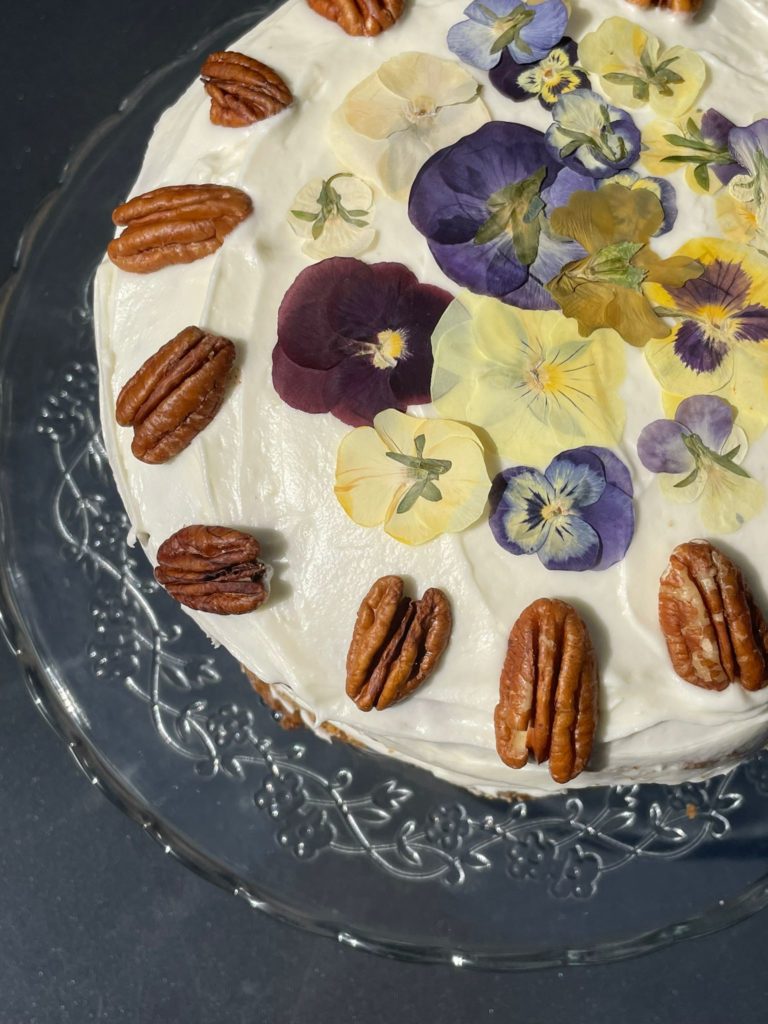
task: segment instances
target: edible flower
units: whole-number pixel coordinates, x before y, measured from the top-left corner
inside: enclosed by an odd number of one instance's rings
[[[668,396],[665,407],[677,404],[681,397],[715,393],[738,410],[740,423],[752,440],[768,426],[768,261],[753,250],[721,239],[706,238],[689,241],[678,252],[679,257],[696,260],[703,268],[702,275],[682,285],[649,284],[646,291],[658,314],[674,320],[673,330],[667,338],[649,343],[645,356],[655,376]]]
[[[478,520],[485,508],[490,485],[480,440],[471,428],[463,424],[446,420],[416,418],[389,408],[376,416],[372,427],[360,427],[342,439],[337,456],[335,494],[347,515],[360,526],[371,527],[383,525],[386,533],[404,544],[420,545],[443,533],[459,532]]]
[[[568,22],[569,12],[564,0],[543,0],[537,3],[520,0],[476,0],[463,11],[467,19],[456,24],[449,30],[447,41],[450,50],[466,63],[484,70],[489,70],[497,65],[504,50],[519,64],[529,64],[543,59],[563,36]]]
[[[735,160],[728,146],[729,135],[734,126],[732,122],[711,107],[707,112],[698,111],[681,121],[656,120],[645,127],[642,132],[641,162],[651,174],[667,176],[684,166],[686,173],[686,184],[696,193],[714,193],[743,170]]]
[[[733,128],[729,135],[729,148],[734,159],[744,171],[733,177],[729,184],[730,195],[744,209],[744,216],[752,221],[755,227],[749,243],[765,254],[768,249],[768,119],[762,119],[745,128]]]
[[[493,122],[433,156],[418,173],[412,189],[409,204],[409,219],[426,238],[431,252],[443,272],[459,284],[481,294],[488,294],[525,307],[553,307],[553,302],[542,286],[574,255],[574,246],[555,237],[547,228],[545,217],[547,191],[564,171],[546,147],[543,134],[527,126],[503,122]],[[565,188],[569,196],[574,187]]]
[[[369,424],[380,410],[392,408],[404,410],[408,405],[428,402],[432,366],[431,333],[451,300],[451,295],[439,288],[419,283],[410,270],[398,263],[367,264],[352,258],[333,257],[308,267],[299,274],[283,298],[278,315],[278,337],[273,353],[273,384],[280,397],[291,407],[310,413],[331,413],[349,425]]]
[[[300,190],[292,202],[288,217],[289,225],[298,236],[305,239],[302,250],[307,256],[321,259],[328,256],[356,256],[368,249],[374,241],[375,231],[369,223],[373,205],[373,193],[368,185],[349,173],[340,172],[326,179],[313,179]]]
[[[678,211],[676,192],[672,183],[664,179],[656,177],[645,177],[632,170],[626,170],[610,178],[598,181],[598,187],[603,187],[610,184],[621,185],[630,189],[647,189],[659,199],[664,213],[664,221],[654,237],[660,236],[670,231],[674,226],[677,219]]]
[[[640,150],[640,132],[629,114],[608,104],[596,93],[588,89],[580,89],[562,96],[552,110],[554,122],[546,132],[547,145],[554,157],[577,172],[595,178],[606,178],[630,166],[637,160]]]
[[[685,399],[678,405],[674,419],[659,419],[645,427],[638,440],[638,454],[643,465],[652,472],[660,475],[661,489],[667,499],[683,503],[698,502],[702,524],[708,530],[720,533],[730,533],[739,529],[762,510],[765,504],[765,489],[741,465],[747,453],[747,439],[743,431],[734,426],[734,410],[725,399],[709,395],[697,395]]]
[[[386,193],[400,200],[405,200],[417,171],[433,153],[469,134],[490,120],[490,113],[479,98],[479,85],[469,73],[456,62],[417,52],[406,52],[389,59],[349,92],[331,120],[330,141],[338,159],[353,172],[380,185]]]
[[[680,287],[701,273],[702,265],[682,252],[669,259],[662,259],[649,246],[649,241],[664,224],[664,212],[659,199],[649,189],[632,189],[612,183],[594,192],[575,192],[565,207],[555,210],[550,217],[553,229],[560,235],[576,240],[586,250],[587,256],[567,265],[547,286],[567,316],[575,318],[583,335],[604,327],[614,328],[629,344],[642,346],[651,338],[666,338],[670,329],[657,313],[647,295],[648,286],[654,281],[669,287]]]
[[[577,66],[577,43],[565,36],[550,52],[539,61],[528,64],[518,63],[505,48],[502,52],[500,62],[488,72],[491,84],[504,95],[516,101],[522,101],[537,97],[545,109],[551,109],[560,97],[581,88],[589,88],[589,78],[583,70]]]
[[[628,19],[620,17],[607,18],[595,31],[586,35],[579,45],[579,58],[585,70],[600,76],[602,89],[615,104],[635,109],[648,103],[656,114],[673,119],[685,114],[694,104],[705,82],[707,68],[702,58],[692,50],[679,46],[665,49],[659,40]]]
[[[587,339],[580,334],[576,322],[565,318],[559,311],[527,311],[465,292],[449,306],[433,334],[434,365],[431,395],[438,413],[482,427],[500,455],[513,461],[529,459],[541,465],[573,442],[613,445],[620,441],[625,423],[625,407],[618,393],[625,376],[624,341],[612,330],[597,330]]]
[[[634,534],[633,488],[629,470],[619,458],[606,448],[586,446],[563,452],[554,459],[543,473],[530,466],[520,466],[506,470],[496,477],[491,494],[492,511],[490,525],[495,538],[504,549],[515,555],[537,554],[546,569],[566,571],[606,570],[624,557]]]

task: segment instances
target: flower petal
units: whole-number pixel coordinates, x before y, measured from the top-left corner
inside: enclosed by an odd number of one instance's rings
[[[544,476],[532,467],[519,466],[506,471],[495,478],[491,494],[492,513],[490,523],[493,534],[499,544],[512,554],[520,555],[538,552],[545,542],[548,526],[541,514],[543,509],[554,497],[553,489]]]
[[[466,20],[453,25],[448,32],[447,41],[449,49],[465,63],[483,70],[489,70],[499,62],[500,56],[498,52],[491,53],[496,40],[496,33],[490,25],[471,20]]]
[[[407,470],[386,456],[386,447],[376,430],[371,427],[361,427],[352,431],[342,439],[337,453],[335,495],[349,517],[361,526],[375,526],[381,524],[392,511],[408,484]]]
[[[678,407],[675,417],[676,422],[685,426],[691,432],[699,436],[705,446],[716,453],[720,453],[726,441],[732,433],[734,422],[734,411],[726,400],[712,395],[696,395],[683,400]],[[666,470],[666,472],[683,472],[682,468],[678,470]]]
[[[595,568],[600,561],[601,553],[601,541],[596,530],[581,515],[571,515],[566,517],[560,517],[549,529],[544,543],[538,553],[542,563],[548,570],[573,571],[583,571]]]
[[[601,460],[587,446],[559,454],[550,464],[545,474],[555,493],[555,500],[567,507],[579,511],[599,500],[606,486],[605,473]]]
[[[635,526],[634,510],[632,500],[623,490],[611,485],[607,485],[599,501],[582,512],[583,519],[599,536],[601,543],[600,557],[593,566],[596,571],[605,570],[623,559],[633,538]]]
[[[764,510],[766,503],[766,495],[764,485],[751,477],[743,477],[717,466],[713,466],[707,474],[705,485],[701,496],[699,509],[702,523],[707,530],[718,533],[731,533],[739,529],[747,522]]]
[[[637,446],[638,455],[645,468],[654,473],[677,474],[689,474],[694,469],[695,461],[683,442],[686,430],[682,423],[660,418],[647,425],[639,435]]]

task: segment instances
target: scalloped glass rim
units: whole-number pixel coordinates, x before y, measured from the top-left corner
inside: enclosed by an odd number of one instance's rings
[[[596,964],[617,961],[662,948],[680,940],[714,933],[734,924],[768,906],[768,872],[737,895],[705,910],[702,914],[621,940],[588,947],[542,948],[523,953],[502,948],[455,948],[447,944],[427,945],[381,939],[365,930],[346,931],[331,919],[309,917],[301,908],[243,885],[241,881],[191,844],[181,832],[160,819],[149,805],[143,802],[98,751],[67,708],[54,676],[41,661],[18,602],[7,559],[1,562],[0,630],[19,661],[32,699],[50,725],[62,736],[74,758],[91,782],[132,818],[171,855],[208,880],[242,897],[253,907],[279,919],[332,938],[352,948],[409,961],[437,963],[491,970],[524,970],[557,966]],[[216,30],[181,58],[144,80],[140,87],[85,141],[67,165],[57,190],[45,201],[30,222],[20,243],[16,271],[0,292],[0,363],[4,362],[10,348],[6,331],[16,298],[24,285],[29,253],[77,178],[78,172],[125,115],[134,110],[151,91],[223,39],[234,38],[277,5],[264,3]],[[3,448],[8,435],[10,408],[5,398],[6,383],[0,377],[0,415],[3,429],[0,438]],[[9,510],[4,489],[0,497],[0,541],[7,546]]]

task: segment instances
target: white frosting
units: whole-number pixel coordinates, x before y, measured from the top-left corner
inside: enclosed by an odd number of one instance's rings
[[[349,428],[330,415],[313,416],[292,410],[278,398],[271,385],[271,358],[280,298],[308,262],[285,218],[292,199],[306,181],[341,170],[327,143],[327,121],[349,89],[385,59],[414,48],[447,58],[446,31],[461,15],[461,2],[412,0],[400,23],[374,40],[351,39],[299,0],[291,0],[231,47],[262,60],[284,75],[297,100],[286,112],[247,129],[227,129],[210,124],[208,98],[197,82],[159,120],[132,195],[167,184],[210,181],[241,186],[253,199],[255,211],[208,259],[146,275],[127,274],[105,261],[97,273],[95,300],[103,427],[111,463],[135,532],[153,560],[161,540],[189,522],[229,525],[254,532],[276,569],[270,602],[246,616],[192,615],[200,626],[264,681],[283,683],[300,706],[372,746],[477,790],[538,793],[556,790],[545,764],[512,771],[496,755],[492,720],[510,624],[533,598],[558,596],[587,611],[601,666],[600,722],[591,767],[572,786],[691,778],[697,762],[724,767],[731,752],[752,747],[768,736],[768,689],[750,694],[735,684],[720,694],[692,687],[673,673],[656,618],[658,580],[674,545],[701,534],[696,506],[669,505],[661,496],[656,478],[640,465],[633,445],[644,424],[661,415],[659,392],[641,352],[628,347],[627,424],[620,454],[632,469],[636,492],[637,532],[626,559],[605,573],[547,572],[535,557],[515,558],[496,545],[485,517],[469,530],[413,549],[349,521],[332,494],[337,445]],[[215,420],[182,454],[163,466],[144,465],[130,453],[131,432],[115,426],[114,401],[124,382],[161,344],[191,323],[231,338],[238,346],[238,381]],[[410,700],[384,712],[360,713],[344,692],[345,656],[358,604],[374,579],[386,573],[402,574],[418,592],[437,585],[449,595],[456,619],[451,642],[437,672]],[[768,19],[768,0],[718,0],[710,14],[694,22],[636,10],[622,0],[575,0],[569,33],[578,39],[610,14],[636,18],[670,45],[680,42],[703,53],[711,76],[703,100],[741,124],[750,124],[768,80]],[[378,241],[364,259],[402,261],[425,281],[458,291],[439,270],[403,206],[377,192],[375,213]],[[680,174],[673,177],[681,210],[676,229],[653,245],[666,256],[691,236],[719,234],[712,200],[692,194]],[[767,553],[765,518],[759,516],[723,545],[755,576]],[[477,72],[492,117],[547,127],[550,117],[535,100],[519,105],[505,99]],[[764,437],[748,454],[751,473],[768,481],[768,438]]]

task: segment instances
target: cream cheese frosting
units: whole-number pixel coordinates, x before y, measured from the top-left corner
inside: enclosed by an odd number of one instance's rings
[[[617,451],[633,472],[637,528],[626,559],[602,573],[551,572],[535,558],[514,558],[497,546],[485,517],[462,534],[444,535],[422,547],[406,547],[379,530],[361,528],[348,519],[332,493],[337,447],[349,428],[331,415],[309,415],[284,405],[271,386],[271,362],[280,300],[308,260],[285,217],[304,183],[342,170],[327,138],[330,118],[350,89],[386,59],[414,49],[450,60],[446,32],[461,16],[461,5],[440,0],[412,0],[400,23],[374,39],[351,39],[299,0],[290,0],[231,47],[268,64],[284,76],[297,100],[288,110],[246,129],[228,129],[210,124],[208,98],[198,81],[163,115],[154,130],[133,195],[170,184],[211,182],[237,186],[251,195],[255,213],[236,229],[217,253],[195,263],[144,275],[128,274],[105,260],[96,275],[95,306],[103,432],[115,478],[136,535],[154,564],[159,543],[187,523],[207,523],[243,528],[258,537],[275,571],[270,601],[257,612],[240,617],[190,613],[203,630],[263,681],[280,684],[318,729],[329,722],[362,743],[483,793],[556,791],[545,764],[510,770],[496,755],[493,716],[509,630],[522,609],[538,597],[561,597],[583,612],[592,632],[600,667],[600,720],[590,768],[572,782],[572,787],[656,781],[673,783],[716,773],[768,737],[768,688],[751,694],[735,684],[721,693],[695,688],[674,675],[657,620],[658,581],[674,546],[702,534],[696,506],[665,503],[655,476],[641,466],[635,444],[642,427],[660,415],[659,391],[641,351],[627,346],[626,430]],[[163,466],[144,465],[130,454],[131,434],[115,425],[114,404],[122,385],[159,346],[191,323],[234,340],[238,350],[237,379],[217,417],[189,448]],[[363,714],[344,693],[345,658],[358,604],[374,580],[391,572],[403,576],[419,594],[428,586],[441,587],[450,598],[455,620],[451,642],[434,676],[409,700],[385,711]],[[634,19],[669,45],[684,44],[704,56],[709,76],[702,100],[741,125],[752,121],[768,81],[768,28],[768,0],[719,0],[705,17],[691,21],[636,9],[621,0],[575,0],[568,34],[578,39],[612,14]],[[459,291],[439,270],[423,238],[408,220],[406,205],[376,191],[376,241],[364,259],[405,263],[421,281]],[[675,229],[653,242],[657,253],[667,257],[692,236],[721,236],[712,200],[687,189],[681,170],[673,175],[680,211]],[[719,544],[747,571],[759,601],[766,605],[758,575],[768,552],[764,514]],[[490,116],[546,129],[552,118],[537,102],[513,104],[488,85],[485,73],[476,72]],[[768,435],[750,447],[750,472],[768,482]],[[647,110],[632,112],[639,126],[654,116]],[[410,410],[430,417],[430,406]]]

